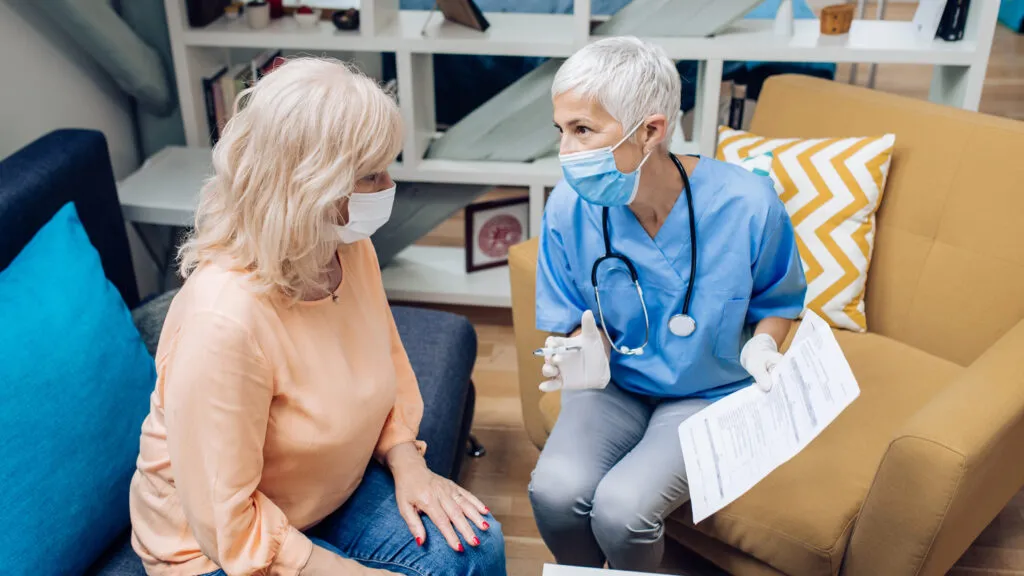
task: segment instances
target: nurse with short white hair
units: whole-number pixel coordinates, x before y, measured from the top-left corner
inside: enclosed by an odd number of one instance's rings
[[[781,357],[778,349],[802,309],[806,287],[792,224],[769,179],[709,158],[673,155],[667,150],[680,107],[680,79],[674,64],[660,48],[630,37],[612,37],[585,46],[562,65],[553,83],[554,121],[561,135],[560,157],[564,179],[555,188],[545,208],[537,268],[536,311],[537,329],[562,335],[546,341],[543,391],[562,390],[562,409],[531,478],[530,497],[542,537],[560,564],[654,571],[663,559],[665,519],[690,498],[677,430],[680,423],[710,403],[753,382],[766,391],[772,386],[772,369]]]

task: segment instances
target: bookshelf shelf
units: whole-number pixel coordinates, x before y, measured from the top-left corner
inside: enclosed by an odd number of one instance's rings
[[[189,28],[183,32],[183,41],[187,46],[264,48],[270,46],[294,50],[321,50],[367,52],[396,52],[472,54],[493,55],[567,57],[575,50],[571,32],[572,16],[537,14],[487,14],[491,27],[483,33],[446,21],[438,13],[433,16],[422,35],[429,11],[402,11],[393,15],[375,35],[365,31],[339,31],[329,22],[322,20],[316,28],[302,30],[291,19],[283,18],[272,22],[268,29],[252,30],[241,20],[230,21],[222,18],[203,28]]]
[[[188,26],[184,0],[165,0],[178,91],[188,147],[176,149],[161,161],[168,167],[172,161],[191,166],[189,170],[165,170],[162,179],[140,178],[124,188],[126,216],[189,223],[198,174],[209,168],[209,131],[202,76],[229,63],[231,49],[277,49],[305,52],[395,53],[400,105],[407,132],[402,161],[391,168],[395,180],[406,181],[526,186],[530,192],[531,231],[539,230],[545,191],[561,177],[557,159],[551,156],[531,163],[501,162],[472,162],[423,158],[435,130],[432,54],[460,54],[565,57],[600,36],[591,35],[591,0],[573,0],[573,14],[485,13],[491,27],[483,33],[445,21],[435,13],[422,33],[429,12],[398,10],[399,0],[362,0],[360,31],[342,32],[326,21],[311,29],[301,29],[289,18],[274,21],[264,30],[251,30],[243,20],[229,21],[222,18],[201,29]],[[920,39],[910,22],[855,20],[849,36],[839,41],[820,37],[817,21],[796,21],[792,37],[775,36],[772,21],[743,20],[712,38],[646,38],[661,45],[672,58],[698,61],[697,100],[692,133],[671,143],[673,151],[713,155],[716,143],[718,106],[724,61],[766,61],[888,63],[931,65],[934,70],[929,100],[971,110],[978,108],[998,11],[997,0],[982,0],[972,5],[962,42]],[[401,300],[492,306],[508,306],[507,271],[461,274],[462,250],[413,247],[400,254],[395,269],[383,273],[390,296]],[[168,199],[176,188],[190,190],[189,195]],[[160,162],[147,162],[139,172],[153,171]],[[148,193],[135,190],[148,185]]]
[[[376,35],[361,31],[339,31],[329,22],[323,21],[315,29],[301,29],[289,18],[277,20],[264,30],[252,30],[241,20],[230,21],[223,18],[203,28],[187,28],[182,35],[187,46],[264,48],[269,46],[295,50],[322,50],[368,52],[398,52],[559,57],[571,55],[577,48],[572,32],[574,15],[487,13],[491,28],[483,33],[446,21],[435,13],[422,35],[429,12],[404,10],[388,20]],[[738,22],[720,35],[710,38],[648,38],[662,46],[671,58],[697,60],[713,59],[818,62],[866,62],[968,66],[974,62],[979,46],[975,41],[948,42],[920,39],[910,22],[855,20],[847,39],[836,42],[819,35],[817,21],[803,20],[795,22],[793,37],[781,38],[773,34],[772,21],[746,20]],[[586,41],[600,39],[599,35],[592,35]]]
[[[182,38],[185,45],[196,47],[251,48],[279,47],[283,49],[311,50],[366,51],[381,51],[386,42],[381,39],[379,43],[358,31],[338,31],[331,22],[321,21],[315,29],[301,29],[292,19],[284,18],[272,21],[268,28],[261,30],[251,30],[242,19],[232,21],[222,18],[203,28],[188,28],[182,31]]]

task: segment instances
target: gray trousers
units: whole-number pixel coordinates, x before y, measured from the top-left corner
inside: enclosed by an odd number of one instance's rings
[[[705,399],[659,400],[627,392],[612,384],[603,390],[563,391],[561,412],[532,475],[529,492],[534,514],[542,537],[559,564],[602,568],[606,560],[615,569],[653,572],[659,567],[664,551],[664,519],[690,498],[677,428],[680,423],[710,403]]]

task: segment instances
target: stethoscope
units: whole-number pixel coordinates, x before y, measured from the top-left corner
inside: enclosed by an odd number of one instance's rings
[[[636,348],[623,345],[616,349],[620,353],[626,355],[641,355],[649,340],[650,326],[648,313],[635,267],[628,257],[612,251],[609,230],[609,207],[604,207],[602,211],[602,223],[605,254],[596,260],[592,268],[591,278],[602,328],[609,342],[613,341],[606,327],[598,286],[598,272],[600,264],[609,259],[620,260],[627,269],[641,302],[645,324],[645,336],[643,344]],[[682,178],[688,208],[691,255],[690,274],[681,313],[673,315],[668,322],[668,328],[673,335],[681,337],[690,336],[695,331],[696,321],[688,314],[697,270],[696,260],[697,256],[696,234],[691,186],[687,174],[679,160],[673,154],[669,154]]]

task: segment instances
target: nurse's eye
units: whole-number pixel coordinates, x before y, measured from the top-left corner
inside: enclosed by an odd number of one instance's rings
[[[581,136],[583,136],[590,133],[591,131],[588,127],[584,126],[577,126],[575,129],[575,134]]]
[[[362,179],[360,180],[366,183],[374,183],[379,178],[380,174],[378,173],[374,173],[363,177]]]

